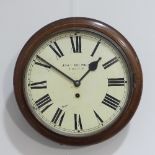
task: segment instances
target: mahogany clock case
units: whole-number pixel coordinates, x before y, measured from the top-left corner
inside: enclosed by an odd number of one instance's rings
[[[36,130],[43,135],[57,142],[72,145],[86,145],[100,142],[107,139],[111,137],[117,133],[127,124],[134,114],[139,104],[140,99],[142,91],[142,72],[139,60],[133,48],[124,36],[122,35],[116,30],[110,26],[102,22],[98,21],[94,19],[78,17],[74,17],[72,18],[65,18],[49,24],[42,28],[31,37],[25,45],[21,51],[15,66],[14,75],[14,90],[17,102],[20,110],[26,119],[31,125]],[[23,81],[25,73],[25,70],[29,61],[31,57],[35,51],[41,44],[52,36],[58,33],[63,32],[68,30],[86,30],[90,32],[96,33],[104,37],[115,44],[121,49],[122,53],[121,53],[128,65],[130,72],[130,76],[132,80],[131,87],[130,96],[127,105],[124,110],[119,117],[113,124],[109,126],[104,130],[96,134],[85,137],[70,137],[61,135],[54,132],[48,129],[38,121],[32,113],[28,105],[27,104],[26,99],[24,93],[24,86]]]

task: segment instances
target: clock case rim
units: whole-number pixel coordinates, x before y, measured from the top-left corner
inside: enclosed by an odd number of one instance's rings
[[[115,29],[107,24],[97,20],[88,18],[80,17],[70,17],[72,18],[67,18],[56,21],[49,24],[45,26],[35,33],[27,42],[22,49],[19,55],[15,66],[13,82],[14,86],[14,91],[17,103],[21,112],[32,127],[40,133],[46,137],[60,143],[72,145],[85,145],[97,143],[101,141],[105,140],[113,136],[121,130],[130,120],[134,114],[139,104],[140,99],[142,91],[143,83],[142,71],[141,66],[135,51],[131,45],[123,35]],[[25,74],[25,70],[28,62],[31,57],[37,48],[46,40],[50,38],[50,36],[60,32],[61,32],[73,29],[85,29],[91,32],[96,32],[100,35],[106,36],[116,43],[122,49],[123,53],[121,53],[124,58],[127,62],[129,70],[132,75],[130,82],[132,86],[130,94],[130,98],[129,98],[126,106],[121,114],[114,123],[109,126],[102,131],[93,135],[89,135],[85,137],[73,137],[61,135],[52,131],[41,124],[33,114],[30,109],[26,101],[24,90],[24,86],[23,81]]]

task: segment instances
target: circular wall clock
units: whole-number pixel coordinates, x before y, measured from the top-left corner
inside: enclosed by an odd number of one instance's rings
[[[73,145],[86,145],[100,142],[111,137],[120,131],[129,121],[135,112],[138,106],[142,90],[142,73],[139,61],[134,50],[128,41],[116,30],[110,26],[102,22],[93,19],[76,17],[74,18],[67,18],[52,23],[44,27],[34,34],[24,46],[18,58],[15,69],[14,76],[14,89],[17,102],[22,113],[29,123],[41,134],[57,142]]]

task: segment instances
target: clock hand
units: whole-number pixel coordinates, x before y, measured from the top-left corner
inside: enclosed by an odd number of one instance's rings
[[[97,69],[98,63],[101,59],[101,57],[96,61],[94,61],[89,64],[89,68],[86,72],[78,81],[79,83],[83,80],[81,79],[85,79],[83,78],[91,71],[95,71]]]
[[[48,65],[50,69],[51,68],[52,68],[61,74],[65,77],[67,78],[74,83],[75,87],[76,85],[76,81],[66,74],[51,64],[41,57],[37,55],[36,57],[41,61]]]

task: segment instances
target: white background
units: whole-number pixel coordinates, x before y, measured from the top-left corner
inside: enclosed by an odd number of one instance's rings
[[[151,155],[155,154],[154,144],[155,145],[154,139],[155,137],[155,111],[154,92],[155,68],[154,70],[155,62],[155,0],[0,0],[0,87],[1,85],[0,94],[0,154],[11,155],[53,155],[113,155],[139,155],[137,154],[146,155]],[[121,132],[114,137],[102,143],[90,146],[80,147],[63,146],[53,142],[43,137],[31,128],[19,111],[13,93],[13,72],[15,63],[18,55],[22,47],[32,34],[45,25],[58,19],[71,16],[83,16],[97,19],[105,22],[111,25],[121,32],[129,41],[135,49],[142,65],[144,80],[143,94],[141,100],[139,108],[131,121]]]

